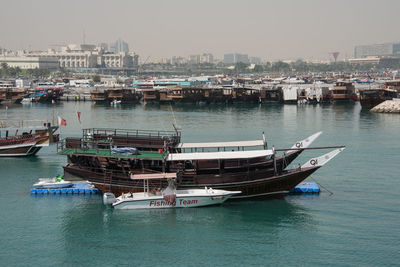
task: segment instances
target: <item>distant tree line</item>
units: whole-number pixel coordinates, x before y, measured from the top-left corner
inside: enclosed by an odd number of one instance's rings
[[[390,69],[400,69],[400,60],[382,60],[379,64],[375,65],[371,64],[352,64],[348,62],[319,63],[308,63],[302,60],[298,60],[291,63],[286,63],[281,61],[270,63],[255,65],[254,69],[249,69],[250,64],[240,63],[236,63],[234,69],[227,72],[231,73],[236,72],[244,73],[242,72],[269,73],[312,73],[321,72],[319,73],[328,72],[355,72],[360,71],[364,72],[368,71],[372,72],[389,70]]]
[[[7,78],[26,77],[41,78],[48,77],[50,73],[51,72],[47,69],[37,69],[39,68],[31,69],[22,69],[18,67],[9,67],[8,64],[3,62],[4,63],[1,63],[0,73],[0,77],[3,78]]]
[[[287,63],[282,61],[274,62],[269,62],[262,64],[253,65],[240,62],[235,64],[234,66],[222,63],[213,64],[209,63],[193,64],[175,64],[173,65],[169,63],[165,64],[158,63],[158,64],[151,63],[141,66],[140,70],[143,72],[159,71],[184,73],[189,75],[197,73],[222,73],[234,75],[240,73],[270,73],[293,74],[321,73],[332,72],[372,72],[383,71],[391,69],[400,69],[400,60],[382,61],[378,65],[366,64],[352,64],[348,62],[316,63],[309,63],[302,60],[298,60],[291,63]]]

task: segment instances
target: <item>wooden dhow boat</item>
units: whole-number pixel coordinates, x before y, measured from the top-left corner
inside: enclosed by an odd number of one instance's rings
[[[3,135],[0,135],[0,157],[29,156],[35,155],[42,147],[47,146],[56,138],[58,138],[55,133],[59,126],[53,126],[48,122],[41,123],[35,126],[31,126],[28,121],[21,121],[14,123],[9,121],[7,122],[12,124],[7,124],[4,122],[0,122],[0,131]],[[15,135],[9,135],[13,131]],[[40,121],[34,121],[36,124]]]
[[[298,169],[286,170],[287,166],[305,149],[317,149],[308,147],[321,133],[317,133],[297,143],[288,149],[268,149],[265,140],[259,140],[235,142],[209,143],[180,143],[180,131],[170,135],[152,132],[148,133],[137,130],[124,133],[120,130],[90,129],[85,129],[83,139],[66,139],[59,143],[58,154],[68,155],[68,164],[63,168],[66,179],[87,179],[103,192],[112,192],[117,195],[127,192],[141,192],[141,187],[136,181],[131,179],[131,175],[172,172],[178,174],[178,189],[186,189],[210,187],[217,189],[242,192],[238,197],[260,197],[281,196],[285,194],[324,164],[311,167],[304,166]],[[116,146],[121,147],[134,147],[139,149],[139,153],[125,154],[113,153],[111,148]],[[150,187],[163,187],[162,183],[151,182]],[[263,149],[254,150],[255,145],[262,145]],[[323,148],[338,148],[341,152],[344,147],[319,147]],[[188,149],[201,152],[184,153]],[[278,151],[284,151],[283,155],[277,156]],[[205,149],[218,149],[207,153]],[[246,150],[249,146],[253,150]],[[236,148],[233,152],[230,148]],[[331,158],[330,154],[325,156]]]

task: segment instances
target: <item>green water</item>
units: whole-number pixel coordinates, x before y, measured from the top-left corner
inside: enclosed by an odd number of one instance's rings
[[[240,265],[271,266],[318,266],[322,265],[343,266],[377,266],[400,265],[400,173],[398,169],[400,161],[400,116],[396,114],[374,114],[362,111],[359,104],[351,105],[296,106],[292,105],[187,105],[175,106],[143,105],[115,107],[97,106],[90,103],[65,102],[54,106],[37,104],[12,106],[6,111],[1,105],[0,118],[17,119],[44,119],[59,115],[66,119],[68,126],[61,129],[62,136],[81,136],[81,127],[106,127],[171,130],[173,124],[182,129],[183,141],[226,141],[260,139],[264,130],[270,146],[285,147],[320,130],[324,132],[313,145],[319,146],[346,145],[346,150],[310,177],[334,193],[323,192],[319,195],[288,196],[279,200],[235,202],[215,207],[169,210],[120,211],[104,208],[100,196],[32,196],[28,194],[31,186],[39,177],[51,177],[61,172],[67,158],[55,154],[55,146],[44,148],[33,158],[0,158],[0,266],[52,266],[56,265],[121,266],[236,266]],[[293,164],[303,163],[311,157],[320,155],[328,151],[305,151]],[[77,120],[76,111],[82,112],[82,125]]]

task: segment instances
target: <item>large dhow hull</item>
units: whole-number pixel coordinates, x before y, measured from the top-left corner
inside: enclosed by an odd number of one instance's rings
[[[230,191],[242,191],[242,193],[231,198],[262,198],[281,197],[286,194],[298,184],[304,180],[310,175],[316,171],[319,167],[313,167],[296,170],[286,171],[278,175],[269,176],[269,173],[265,173],[265,177],[252,180],[247,179],[237,182],[231,179],[226,175],[219,176],[215,175],[204,177],[201,182],[179,184],[177,189],[198,189],[208,187]],[[80,169],[70,166],[64,166],[65,177],[72,177],[81,176],[93,183],[102,193],[111,192],[116,195],[120,195],[129,192],[135,193],[144,191],[142,184],[132,180],[126,179],[113,179],[111,183],[100,174],[84,169]],[[159,182],[151,184],[151,188],[162,188],[164,185]],[[248,177],[249,173],[239,173],[234,176],[241,177]]]
[[[36,147],[36,140],[32,142],[24,143],[20,144],[16,144],[3,146],[0,146],[0,157],[16,157],[31,156],[36,154],[41,148],[42,147]]]
[[[191,171],[183,171],[181,176],[180,183],[180,188],[204,188],[204,186],[213,186],[216,184],[235,184],[244,183],[248,181],[259,180],[268,177],[272,177],[276,173],[280,173],[298,157],[303,150],[297,150],[288,153],[282,156],[276,157],[275,161],[271,159],[259,162],[250,166],[244,166],[240,168],[227,169],[222,173],[215,174],[209,173],[202,174]],[[141,192],[142,188],[137,182],[131,180],[128,171],[119,171],[103,170],[96,168],[92,168],[86,165],[69,164],[64,167],[64,177],[71,180],[78,179],[88,180],[93,183],[104,192],[112,192],[117,195],[128,192]],[[170,167],[169,171],[178,171],[178,169]],[[155,187],[160,187],[160,184],[154,184]]]
[[[15,157],[32,156],[36,154],[43,146],[48,146],[53,139],[54,133],[58,128],[58,126],[48,126],[48,128],[40,129],[36,129],[34,134],[25,134],[17,136],[7,137],[0,139],[0,157]]]

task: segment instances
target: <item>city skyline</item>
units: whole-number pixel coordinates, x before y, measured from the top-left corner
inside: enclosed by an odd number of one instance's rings
[[[301,58],[306,59],[327,59],[333,57],[329,54],[335,51],[340,52],[339,60],[352,57],[355,45],[366,45],[380,43],[399,42],[396,26],[400,24],[397,12],[400,7],[400,2],[391,0],[377,1],[312,1],[293,1],[285,0],[278,3],[270,1],[251,1],[247,3],[223,0],[216,2],[205,0],[201,5],[184,1],[154,1],[134,3],[126,2],[87,1],[81,2],[74,0],[67,3],[47,0],[30,2],[26,1],[15,2],[4,0],[2,4],[3,14],[0,18],[0,23],[8,26],[0,28],[0,47],[8,49],[46,50],[56,44],[85,43],[97,44],[103,42],[109,43],[121,38],[129,44],[130,49],[144,58],[159,58],[177,56],[186,56],[208,52],[221,60],[226,53],[240,53],[258,57],[269,61]]]

